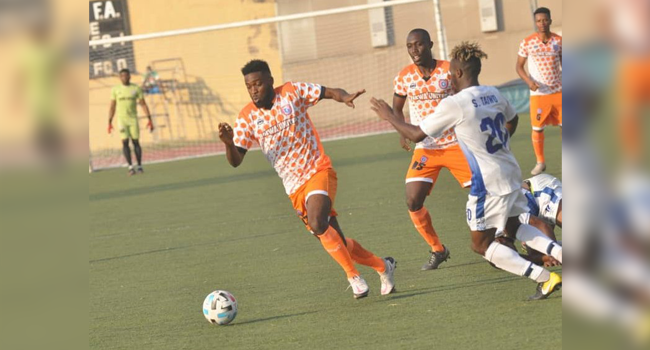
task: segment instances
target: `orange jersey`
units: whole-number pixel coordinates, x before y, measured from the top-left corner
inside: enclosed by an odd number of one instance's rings
[[[531,91],[531,95],[546,95],[556,93],[562,91],[562,76],[561,67],[562,45],[562,37],[552,32],[551,37],[546,44],[542,42],[537,32],[524,39],[520,44],[518,55],[527,58],[528,67],[528,71],[531,77],[539,86],[538,90]]]
[[[234,129],[234,145],[249,150],[253,145],[254,141],[258,143],[264,155],[274,168],[282,180],[287,194],[291,195],[312,177],[317,172],[331,167],[330,159],[324,152],[320,139],[306,110],[319,101],[324,88],[317,84],[288,82],[283,85],[274,89],[276,96],[271,110],[257,108],[252,102],[243,108],[235,122]]]
[[[449,63],[448,61],[436,60],[436,67],[427,80],[424,79],[418,67],[414,64],[409,65],[402,70],[394,79],[394,92],[396,95],[408,98],[410,118],[411,124],[418,125],[428,116],[432,114],[440,101],[451,94]],[[447,130],[438,138],[427,137],[422,141],[417,144],[416,148],[435,149],[443,149],[457,144],[456,137],[453,128]]]

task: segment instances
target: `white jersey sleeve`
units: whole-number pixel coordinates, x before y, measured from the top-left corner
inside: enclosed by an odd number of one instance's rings
[[[462,110],[458,104],[453,100],[445,97],[436,108],[433,114],[426,116],[420,124],[420,127],[426,135],[433,137],[438,137],[445,131],[457,125],[462,119],[463,115]]]

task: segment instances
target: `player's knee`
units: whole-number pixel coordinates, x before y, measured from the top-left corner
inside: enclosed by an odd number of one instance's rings
[[[471,249],[476,253],[482,256],[484,256],[491,242],[487,240],[473,240],[471,245]]]
[[[129,146],[129,140],[127,139],[123,139],[122,142],[124,148],[128,148]]]
[[[322,234],[328,229],[329,225],[329,224],[326,219],[320,218],[314,218],[308,220],[308,223],[314,234],[318,235]]]
[[[422,202],[419,198],[411,197],[407,197],[406,203],[409,211],[414,212],[418,211],[419,210],[423,207],[423,200]]]

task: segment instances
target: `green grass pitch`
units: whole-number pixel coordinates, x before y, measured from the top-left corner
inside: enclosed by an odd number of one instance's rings
[[[380,296],[378,275],[369,268],[359,267],[372,289],[368,298],[354,301],[342,270],[303,227],[283,190],[280,180],[258,150],[249,153],[241,167],[233,170],[221,156],[146,166],[146,174],[128,178],[124,169],[101,171],[90,175],[90,321],[89,340],[91,349],[548,349],[562,347],[561,291],[545,301],[527,302],[526,297],[534,292],[535,282],[494,269],[470,250],[470,238],[464,215],[467,194],[445,169],[426,203],[432,215],[434,226],[451,253],[451,259],[435,271],[419,271],[428,256],[428,248],[409,221],[404,198],[404,176],[411,156],[399,147],[396,133],[377,136],[328,142],[324,146],[338,174],[339,184],[336,206],[344,233],[378,255],[394,257],[398,262],[396,273],[397,294]],[[239,301],[239,314],[230,326],[213,326],[205,320],[200,309],[204,297],[215,288],[231,291]],[[524,114],[511,144],[525,177],[534,164],[528,117]],[[561,131],[557,128],[546,129],[547,172],[561,177]]]

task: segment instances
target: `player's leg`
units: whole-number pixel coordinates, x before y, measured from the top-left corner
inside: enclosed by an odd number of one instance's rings
[[[137,170],[139,173],[143,173],[142,162],[142,150],[139,141],[139,139],[132,139],[132,142],[134,146],[134,152],[136,156],[137,165]]]
[[[522,242],[522,244],[526,251],[526,255],[522,255],[523,258],[536,264],[546,267],[558,266],[561,265],[555,258],[532,249]],[[524,213],[519,216],[520,223],[530,225],[535,227],[552,240],[557,241],[552,226],[545,221],[535,217],[529,213]],[[516,250],[514,245],[515,237],[508,234],[508,236],[501,237],[498,242],[508,246]]]
[[[556,274],[552,274],[545,269],[524,259],[514,250],[498,242],[495,236],[503,236],[503,230],[507,227],[514,229],[514,225],[519,223],[519,215],[526,212],[525,204],[518,201],[522,192],[518,191],[505,196],[491,196],[487,194],[475,195],[469,195],[466,208],[467,212],[467,221],[470,228],[472,241],[472,250],[481,255],[492,264],[501,269],[514,274],[532,279],[539,283],[537,293],[531,299],[540,299],[545,298],[561,284],[561,277]],[[515,216],[509,217],[510,213]]]
[[[433,226],[430,214],[424,204],[426,198],[430,193],[439,174],[440,170],[440,166],[433,163],[436,161],[433,152],[420,149],[415,149],[406,179],[406,202],[410,217],[417,231],[431,248],[429,260],[422,266],[422,270],[428,270],[437,269],[440,264],[449,258],[449,252],[441,242]]]
[[[524,194],[520,191],[517,191],[504,197],[507,201],[507,212],[508,216],[517,216],[517,220],[508,219],[505,229],[507,235],[516,239],[524,243],[530,248],[541,253],[552,256],[562,264],[562,247],[553,240],[545,235],[536,227],[529,224],[522,224],[519,218],[520,215],[527,212],[527,200]],[[530,215],[529,219],[529,223],[537,223],[540,219],[534,216]]]
[[[135,124],[131,126],[131,137],[133,144],[134,148],[134,152],[136,156],[137,166],[137,170],[139,173],[143,173],[142,162],[142,150],[139,141],[140,132],[139,125],[136,120]]]
[[[346,247],[354,262],[363,265],[371,267],[379,274],[381,282],[380,290],[382,295],[390,294],[395,291],[394,272],[397,262],[392,257],[380,258],[371,252],[367,250],[356,240],[344,236],[337,219],[336,216],[330,217],[330,226],[336,230],[342,238],[346,244]]]
[[[129,146],[129,140],[131,137],[131,129],[129,124],[122,121],[118,121],[119,130],[122,142],[122,148],[123,154],[128,165],[128,175],[134,175],[135,171],[132,164],[131,150]]]
[[[529,224],[523,224],[518,220],[508,220],[506,231],[511,237],[513,232],[516,239],[524,243],[528,247],[538,252],[552,257],[561,263],[562,263],[562,248],[555,240],[550,238],[539,230],[538,226],[544,226],[543,220],[531,215],[529,220]]]
[[[329,222],[330,226],[334,228],[341,237],[347,248],[354,262],[365,266],[369,266],[379,273],[383,273],[386,268],[384,259],[378,257],[374,254],[363,247],[360,243],[353,239],[348,237],[345,237],[339,224],[336,216],[330,218]]]
[[[329,218],[331,207],[331,201],[327,194],[319,193],[311,193],[306,200],[307,218],[309,227],[319,240],[324,248],[328,253],[343,269],[353,289],[354,297],[359,298],[367,296],[369,289],[367,284],[360,275],[355,266],[350,254],[347,249],[343,240],[336,230],[329,224]]]
[[[536,165],[531,172],[532,175],[538,175],[546,169],[544,153],[544,124],[546,116],[549,112],[544,110],[543,101],[543,96],[530,96],[530,114],[532,129],[531,139],[536,159]]]

